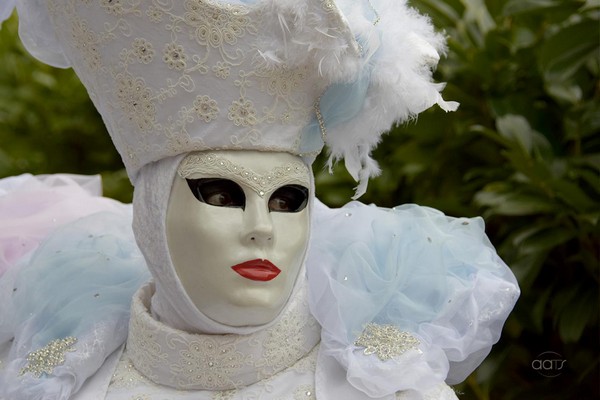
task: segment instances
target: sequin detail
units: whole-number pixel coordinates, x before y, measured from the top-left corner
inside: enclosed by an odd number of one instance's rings
[[[196,172],[205,176],[213,174],[220,177],[231,177],[247,185],[261,197],[284,185],[292,183],[300,183],[308,187],[310,186],[309,177],[310,173],[307,166],[303,162],[299,161],[279,166],[271,170],[264,174],[260,174],[233,162],[213,152],[204,152],[200,153],[193,153],[185,157],[178,168],[178,173],[180,177],[187,178]]]
[[[29,372],[39,379],[43,373],[52,374],[54,368],[64,364],[65,360],[65,353],[75,351],[74,345],[78,340],[74,337],[67,337],[63,339],[57,339],[50,342],[44,347],[29,353],[27,356],[28,365],[20,370],[19,375],[23,375]]]
[[[369,323],[365,327],[362,333],[353,344],[358,347],[364,347],[364,354],[367,355],[375,354],[380,360],[385,361],[401,355],[407,351],[412,350],[417,350],[421,342],[409,333],[401,330],[395,326],[391,325],[381,325],[373,323]]]
[[[321,134],[323,142],[325,143],[327,138],[327,133],[326,126],[324,120],[324,119],[321,113],[320,106],[321,97],[319,97],[316,101],[314,105],[314,109],[319,127]]]
[[[179,331],[164,325],[153,319],[148,308],[153,291],[152,285],[147,285],[140,290],[133,300],[127,345],[127,356],[131,361],[135,370],[154,383],[166,386],[176,390],[207,390],[214,391],[239,389],[276,376],[291,367],[298,373],[308,370],[302,361],[310,358],[309,365],[314,366],[313,359],[306,356],[315,348],[320,336],[320,328],[310,314],[307,303],[303,301],[306,288],[302,287],[278,322],[270,328],[248,335],[211,335]],[[257,396],[251,398],[270,398],[263,396]]]

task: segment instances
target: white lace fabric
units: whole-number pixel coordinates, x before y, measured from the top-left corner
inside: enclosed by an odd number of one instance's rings
[[[266,329],[247,335],[228,334],[224,335],[193,334],[174,329],[155,320],[149,313],[150,299],[154,290],[152,285],[146,285],[139,290],[133,300],[127,349],[133,365],[148,379],[154,383],[182,390],[231,390],[247,386],[268,378],[293,365],[308,354],[318,343],[320,335],[320,328],[309,312],[305,287],[300,289],[276,324]]]
[[[28,5],[21,5],[22,14],[47,15],[42,29],[29,26],[25,36],[40,39],[39,29],[46,30],[45,35],[58,39],[61,55],[80,77],[101,114],[132,179],[144,164],[167,157],[196,150],[223,149],[250,149],[290,152],[298,155],[302,128],[309,122],[313,113],[314,100],[326,89],[327,83],[314,67],[315,60],[308,54],[292,63],[283,60],[286,44],[279,43],[286,34],[278,15],[293,19],[292,4],[264,2],[235,4],[209,0],[185,0],[173,2],[128,0],[109,1],[49,0],[47,12]],[[320,17],[323,31],[321,40],[334,43],[330,47],[344,49],[346,41],[353,38],[334,4],[327,7],[319,1],[309,1],[304,10]],[[27,47],[42,59],[53,60],[57,55],[32,43]],[[321,149],[312,149],[315,154]]]
[[[39,59],[54,66],[73,67],[85,86],[99,111],[134,183],[142,166],[163,158],[198,150],[241,149],[288,152],[313,159],[326,144],[330,151],[330,163],[343,158],[352,177],[359,181],[356,197],[365,192],[368,178],[378,175],[379,167],[369,155],[393,124],[414,119],[416,115],[435,104],[447,111],[456,110],[458,103],[444,101],[440,93],[444,85],[433,82],[432,72],[445,48],[444,36],[435,32],[429,19],[417,13],[403,0],[197,0],[166,1],[160,0],[51,0],[45,1],[11,0],[0,6],[0,21],[16,5],[19,13],[21,38],[26,48]]]

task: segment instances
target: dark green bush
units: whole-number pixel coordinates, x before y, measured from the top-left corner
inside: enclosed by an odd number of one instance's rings
[[[17,37],[17,20],[14,15],[0,30],[0,177],[13,175],[27,172],[37,174],[63,172],[90,174],[102,173],[106,195],[130,202],[132,190],[125,173],[120,157],[114,148],[100,117],[93,106],[84,88],[71,69],[63,70],[50,67],[32,59],[22,47]]]
[[[600,236],[598,221],[600,217],[600,38],[599,3],[570,0],[420,0],[412,3],[430,15],[449,37],[449,55],[441,64],[436,78],[448,82],[444,97],[461,103],[460,109],[451,115],[433,109],[421,115],[418,123],[395,128],[375,152],[384,172],[381,177],[371,182],[369,193],[361,200],[389,206],[404,202],[414,202],[438,208],[451,215],[484,215],[491,240],[519,279],[522,295],[506,326],[502,339],[486,362],[459,388],[467,398],[490,399],[597,399],[599,390],[598,302]],[[317,180],[321,195],[328,203],[339,204],[349,197],[352,181],[346,176],[340,179],[320,173]],[[559,377],[546,378],[533,369],[532,362],[544,351],[553,351],[567,360]]]

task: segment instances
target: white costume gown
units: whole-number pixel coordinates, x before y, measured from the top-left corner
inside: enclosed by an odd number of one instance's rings
[[[176,330],[154,319],[149,308],[153,289],[148,270],[131,232],[131,207],[98,196],[97,188],[90,191],[67,175],[42,178],[24,176],[0,180],[0,226],[23,226],[22,231],[1,230],[0,251],[3,260],[0,283],[0,399],[108,399],[112,400],[215,399],[453,399],[457,397],[445,382],[461,382],[487,355],[519,293],[516,281],[488,242],[480,219],[453,219],[431,209],[410,205],[390,210],[354,203],[340,209],[330,209],[317,202],[313,208],[313,231],[305,268],[283,313],[274,324],[249,335],[201,335]],[[38,200],[26,207],[22,199]],[[61,207],[67,200],[78,206]]]

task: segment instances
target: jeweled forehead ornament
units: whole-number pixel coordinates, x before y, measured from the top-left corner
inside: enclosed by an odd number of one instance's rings
[[[345,158],[346,168],[360,184],[357,195],[366,190],[366,180],[380,171],[369,155],[384,133],[395,123],[407,120],[436,103],[446,110],[454,110],[458,104],[444,101],[439,92],[443,86],[432,82],[431,74],[444,47],[444,38],[434,32],[429,20],[411,9],[402,0],[241,0],[225,2],[217,0],[147,1],[128,0],[110,1],[51,0],[44,2],[17,0],[23,42],[31,53],[51,65],[74,68],[102,116],[133,183],[144,165],[164,158],[194,151],[227,149],[240,150],[281,151],[303,156],[310,163],[326,144],[332,161]]]
[[[196,174],[200,174],[205,177],[221,177],[235,180],[244,184],[253,190],[261,197],[284,185],[293,183],[302,185],[306,187],[310,187],[310,169],[300,160],[277,166],[270,170],[264,173],[258,173],[237,163],[235,163],[222,156],[217,152],[200,152],[189,154],[183,159],[178,168],[178,175],[182,178],[188,178]]]

